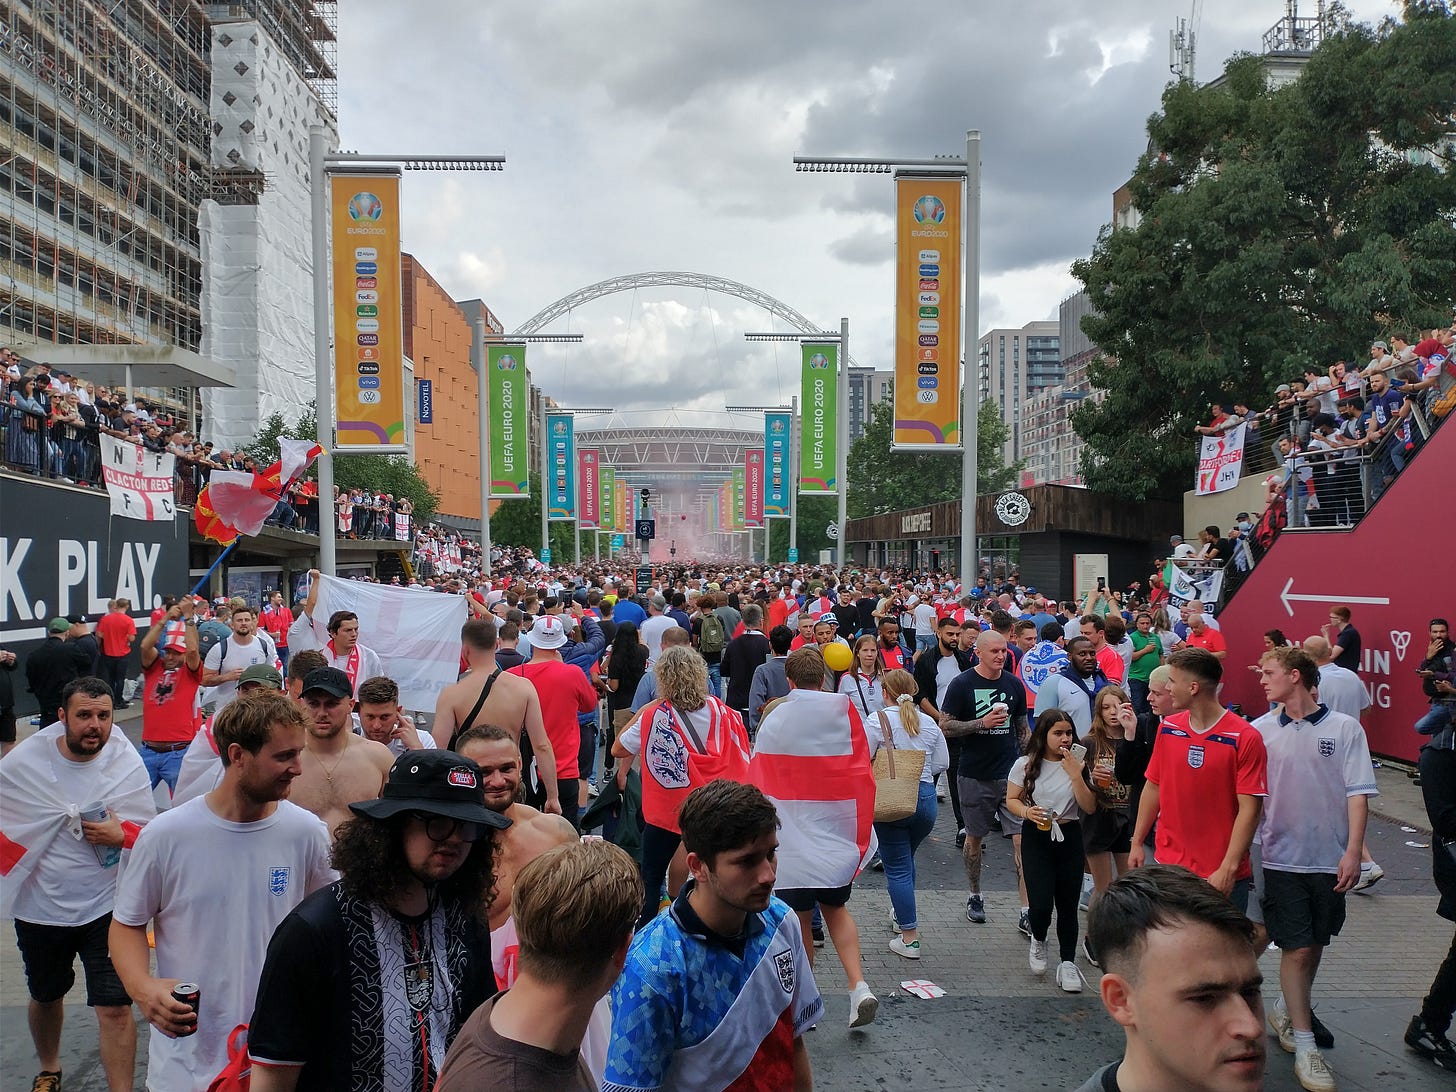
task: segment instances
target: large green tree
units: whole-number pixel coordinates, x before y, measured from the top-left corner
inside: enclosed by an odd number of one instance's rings
[[[1211,403],[1247,398],[1256,408],[1268,404],[1273,388],[1313,364],[1322,371],[1337,360],[1364,361],[1372,339],[1449,322],[1456,274],[1456,166],[1450,134],[1456,130],[1456,22],[1444,2],[1407,0],[1402,22],[1342,25],[1325,39],[1294,82],[1271,89],[1262,57],[1240,56],[1229,62],[1222,78],[1206,86],[1171,84],[1148,125],[1149,147],[1129,184],[1138,226],[1104,230],[1091,257],[1072,266],[1096,309],[1082,327],[1105,354],[1091,368],[1091,380],[1107,397],[1081,403],[1072,422],[1087,444],[1083,472],[1089,487],[1134,499],[1180,496],[1193,482],[1194,425],[1206,420]]]
[[[961,459],[958,454],[928,454],[892,451],[893,397],[887,397],[874,406],[863,433],[850,449],[848,460],[849,493],[848,514],[852,518],[957,499],[961,497]],[[1009,431],[992,402],[982,402],[978,411],[977,433],[978,493],[996,492],[1014,485],[1021,466],[1006,466],[1003,453]]]

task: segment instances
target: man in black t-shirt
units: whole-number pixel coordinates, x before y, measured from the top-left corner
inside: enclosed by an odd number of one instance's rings
[[[994,630],[983,631],[975,641],[976,665],[952,679],[941,705],[941,728],[947,739],[961,739],[957,779],[962,819],[967,836],[962,849],[968,883],[967,920],[983,924],[986,918],[981,888],[982,843],[992,828],[992,820],[999,810],[1003,835],[1011,837],[1021,899],[1021,920],[1026,921],[1028,902],[1021,876],[1020,853],[1021,820],[1006,809],[1006,779],[1027,734],[1027,702],[1024,686],[1006,667],[1008,652],[1006,639]]]
[[[332,860],[343,878],[303,900],[280,924],[269,943],[249,1032],[253,1090],[279,1092],[433,1087],[448,1049],[468,1016],[495,991],[484,907],[494,884],[492,831],[508,827],[510,820],[486,807],[480,767],[452,751],[409,751],[394,762],[380,798],[349,805],[355,816],[336,830]]]

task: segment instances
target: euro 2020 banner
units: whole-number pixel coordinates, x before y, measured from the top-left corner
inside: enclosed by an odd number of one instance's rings
[[[529,464],[527,441],[527,423],[529,416],[528,381],[526,371],[526,346],[522,344],[489,345],[487,353],[490,466],[490,496],[493,500],[529,496]]]
[[[767,412],[765,416],[765,458],[766,464],[763,505],[765,517],[789,515],[790,493],[790,454],[791,414],[782,412]]]
[[[801,494],[836,493],[838,377],[838,343],[805,343],[802,347],[801,402],[802,412],[799,488]]]

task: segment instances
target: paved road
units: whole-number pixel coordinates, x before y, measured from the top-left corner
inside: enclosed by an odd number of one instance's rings
[[[915,965],[888,951],[888,900],[882,873],[864,874],[850,905],[861,931],[866,977],[881,1000],[880,1017],[869,1029],[848,1031],[847,985],[831,947],[819,951],[816,973],[829,1013],[809,1039],[818,1087],[833,1090],[937,1089],[1006,1090],[1075,1089],[1092,1071],[1121,1053],[1121,1033],[1100,1008],[1094,968],[1082,966],[1091,984],[1081,996],[1067,995],[1028,974],[1025,943],[1015,928],[1017,905],[1007,841],[989,841],[984,873],[989,922],[978,927],[964,920],[964,876],[947,802],[939,824],[918,856],[923,959]],[[1372,822],[1368,841],[1388,876],[1370,893],[1350,896],[1347,926],[1327,955],[1315,990],[1321,1016],[1338,1038],[1329,1056],[1343,1092],[1454,1089],[1456,1082],[1409,1053],[1400,1038],[1448,945],[1452,926],[1436,916],[1428,849],[1406,845],[1427,843],[1414,791],[1397,771],[1381,770],[1383,817]],[[8,922],[0,946],[0,1090],[25,1088],[35,1069],[25,1022],[26,988]],[[79,983],[69,999],[63,1045],[66,1092],[101,1092],[105,1087],[97,1059],[94,1021],[84,1007]],[[1270,1039],[1269,1090],[1297,1089],[1290,1058]],[[944,998],[922,1001],[898,989],[899,981],[928,978],[948,991]],[[141,1028],[137,1087],[141,1088],[148,1030]],[[1277,983],[1277,955],[1262,959],[1267,980]]]

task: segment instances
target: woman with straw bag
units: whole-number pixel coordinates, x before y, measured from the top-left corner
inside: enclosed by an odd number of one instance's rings
[[[950,766],[947,743],[935,720],[918,713],[913,699],[918,687],[909,671],[893,670],[880,677],[887,706],[865,719],[865,728],[875,772],[877,792],[875,830],[893,909],[892,926],[896,934],[888,947],[903,958],[919,960],[920,946],[915,895],[915,852],[933,828],[937,818],[936,777]]]

